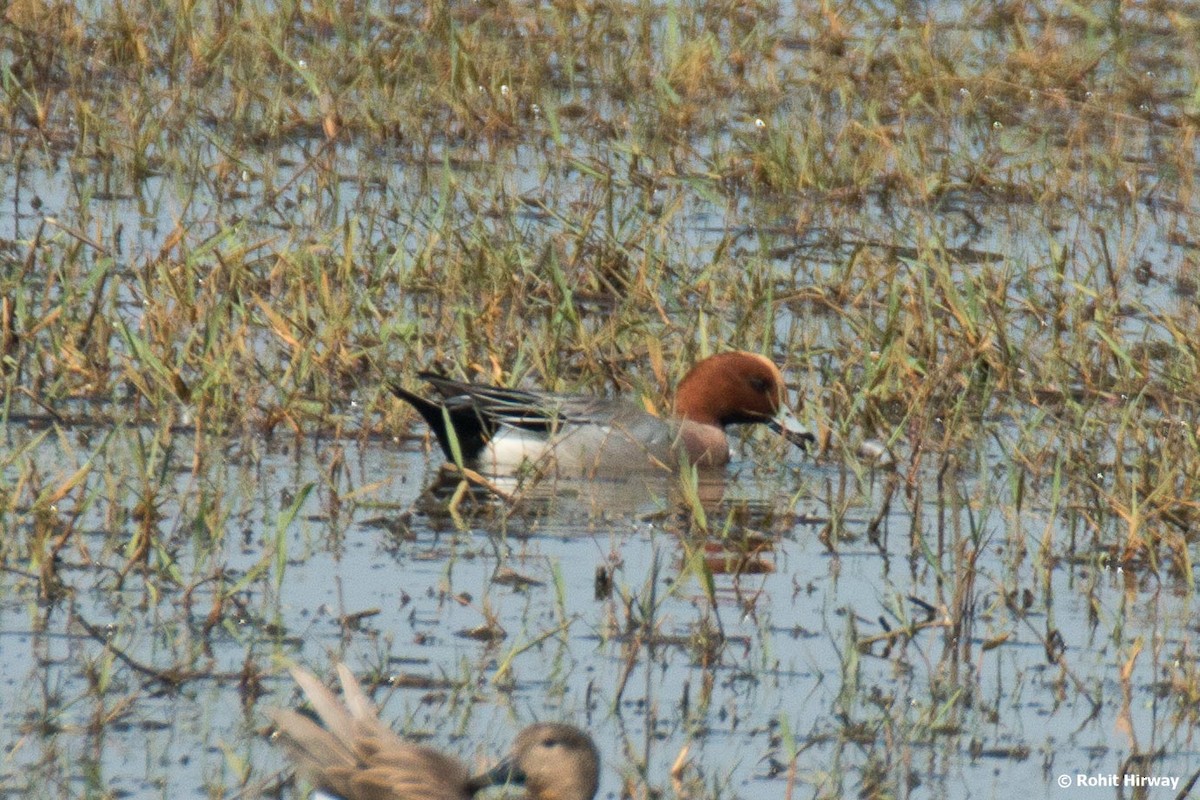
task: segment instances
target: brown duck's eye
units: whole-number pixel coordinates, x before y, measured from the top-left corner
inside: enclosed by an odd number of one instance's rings
[[[754,390],[760,392],[766,392],[769,387],[769,382],[767,379],[760,377],[752,377],[749,382]]]
[[[552,737],[548,737],[542,741],[542,746],[549,748],[557,746],[560,742],[558,740]]]

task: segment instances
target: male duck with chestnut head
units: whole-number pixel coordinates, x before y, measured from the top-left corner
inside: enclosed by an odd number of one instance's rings
[[[455,444],[464,460],[496,474],[514,472],[526,465],[553,463],[560,472],[618,472],[658,467],[677,468],[682,462],[705,468],[723,467],[731,458],[726,428],[734,424],[765,424],[798,445],[808,447],[815,438],[800,425],[788,408],[786,387],[780,369],[764,356],[741,351],[716,354],[697,363],[678,385],[672,418],[658,418],[628,400],[519,390],[454,380],[432,372],[419,373],[433,388],[437,396],[431,399],[394,384],[391,391],[416,409],[436,435],[446,458],[455,461]]]

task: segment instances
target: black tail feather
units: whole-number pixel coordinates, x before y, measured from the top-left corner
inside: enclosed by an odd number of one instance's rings
[[[473,461],[480,453],[493,432],[482,417],[469,405],[456,405],[432,401],[395,384],[390,384],[391,391],[399,398],[410,404],[422,417],[436,436],[447,460],[453,461],[454,457],[446,422],[448,416],[464,459]]]

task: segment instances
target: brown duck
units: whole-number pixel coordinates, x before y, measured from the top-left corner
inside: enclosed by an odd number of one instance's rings
[[[729,425],[763,423],[805,450],[815,444],[815,436],[806,430],[787,407],[787,390],[783,375],[773,362],[758,354],[732,350],[699,361],[677,387],[673,419],[656,417],[635,403],[601,397],[547,393],[462,382],[429,371],[417,374],[433,386],[436,397],[430,399],[393,383],[391,390],[419,412],[436,435],[447,460],[456,461],[456,446],[462,459],[495,474],[517,474],[532,465],[555,464],[560,470],[588,475],[680,466],[682,456],[692,465],[709,468],[725,466],[731,457],[726,430]]]
[[[298,712],[278,709],[270,711],[280,739],[306,779],[321,791],[348,800],[465,800],[491,785],[525,785],[528,800],[592,800],[598,788],[599,754],[590,736],[571,725],[541,722],[527,727],[516,737],[510,757],[489,771],[473,777],[464,763],[435,749],[404,740],[380,721],[376,710],[348,668],[340,663],[337,668],[342,687],[344,705],[313,674],[295,667],[290,672],[307,697],[324,727]]]

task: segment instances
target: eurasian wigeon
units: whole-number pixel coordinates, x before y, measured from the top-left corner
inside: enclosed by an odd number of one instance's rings
[[[339,664],[337,669],[342,688],[343,704],[311,673],[294,667],[292,675],[307,697],[323,726],[309,717],[290,710],[275,709],[270,712],[280,740],[307,780],[322,792],[347,800],[467,800],[484,788],[495,785],[524,785],[529,800],[592,800],[599,785],[599,755],[592,738],[576,727],[557,723],[537,723],[522,730],[515,740],[510,757],[489,771],[473,777],[464,763],[431,747],[405,740],[381,723],[376,710],[346,665]]]
[[[764,423],[796,444],[808,447],[814,440],[787,408],[785,382],[779,370],[767,357],[737,350],[712,356],[697,363],[677,386],[672,419],[662,419],[625,400],[520,390],[458,381],[426,371],[418,375],[430,383],[439,397],[431,400],[394,384],[391,391],[414,407],[434,432],[448,460],[455,461],[455,443],[463,460],[497,473],[513,472],[525,466],[553,466],[561,471],[586,473],[635,470],[650,467],[678,468],[682,461],[701,467],[721,467],[731,458],[727,425]]]

